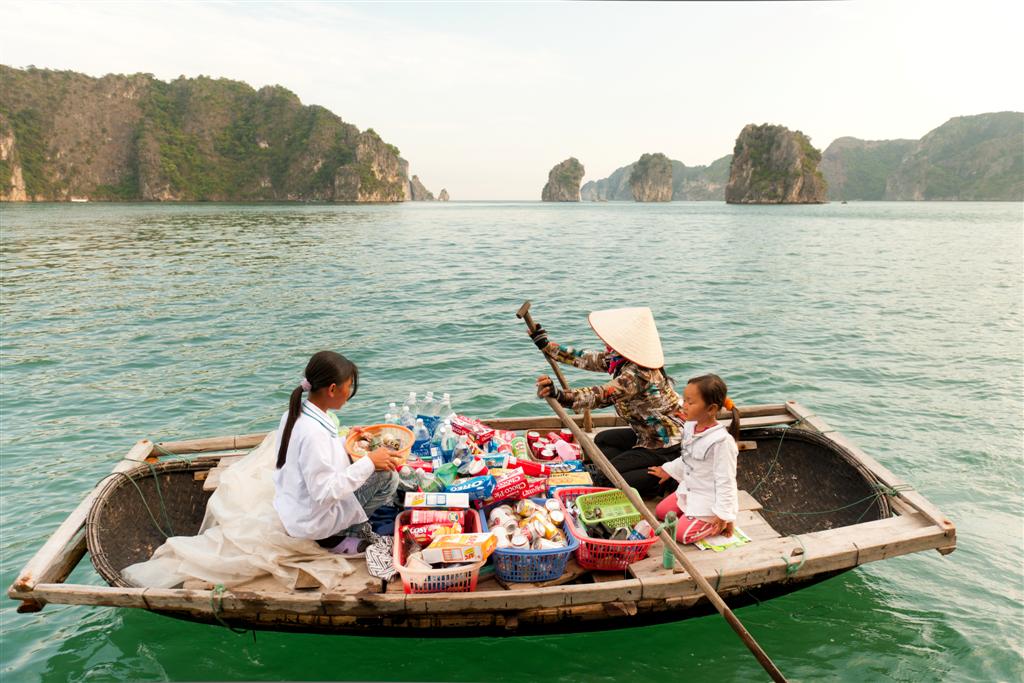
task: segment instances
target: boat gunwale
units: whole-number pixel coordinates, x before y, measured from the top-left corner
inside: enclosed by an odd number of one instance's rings
[[[85,536],[83,529],[88,510],[110,477],[101,480],[26,564],[7,592],[10,598],[23,601],[18,611],[37,611],[48,603],[136,607],[169,614],[179,610],[239,618],[271,607],[306,614],[368,616],[394,614],[517,612],[524,610],[575,607],[613,602],[629,604],[652,599],[701,599],[694,579],[682,571],[595,583],[532,588],[528,590],[408,595],[383,593],[349,594],[313,591],[309,594],[195,589],[125,588],[64,583],[84,554]],[[800,544],[791,536],[759,542],[758,548],[774,555],[754,568],[745,563],[739,570],[718,573],[715,580],[723,591],[791,580],[807,580],[820,573],[849,569],[869,561],[933,548],[944,554],[956,549],[955,526],[916,491],[906,490],[891,498],[898,516],[802,535]],[[891,487],[906,484],[804,407],[791,400],[785,404],[751,406],[744,410],[741,429],[785,424],[818,433],[846,452],[878,481]],[[191,460],[219,460],[218,452],[256,447],[268,433],[158,443],[142,439],[118,462],[110,476],[128,472],[159,460],[159,455],[209,454]],[[484,420],[491,426],[520,429],[547,423],[558,418],[524,417]],[[836,534],[860,535],[868,524],[885,531],[876,545],[861,545]],[[828,554],[811,556],[806,541],[844,544]],[[595,415],[594,427],[610,427],[625,423],[615,415]],[[800,560],[784,561],[782,556],[794,557],[801,551],[803,560],[796,572],[791,569]],[[899,538],[889,533],[914,520]]]

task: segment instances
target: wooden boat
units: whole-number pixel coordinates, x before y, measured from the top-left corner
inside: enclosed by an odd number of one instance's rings
[[[169,589],[131,587],[119,574],[125,566],[148,558],[163,541],[142,502],[156,495],[155,476],[175,531],[196,533],[220,471],[263,440],[263,433],[163,443],[139,441],[107,477],[71,513],[24,568],[9,589],[8,596],[22,603],[18,611],[37,611],[48,603],[139,608],[182,619],[246,628],[378,635],[507,635],[617,628],[678,620],[715,611],[691,577],[679,568],[664,569],[660,540],[647,557],[622,572],[588,572],[571,561],[562,578],[542,584],[501,584],[495,578],[481,579],[475,593],[405,594],[398,581],[384,586],[361,567],[334,591],[266,589],[257,582],[226,591],[206,584]],[[739,525],[753,542],[718,553],[685,547],[694,564],[733,608],[801,589],[866,563],[930,549],[946,554],[956,549],[956,527],[926,499],[800,404],[792,403],[747,407],[742,420],[738,478],[741,490]],[[65,581],[87,552],[108,586],[69,584]],[[493,419],[488,424],[505,429],[552,430],[560,426],[555,417]],[[615,415],[593,415],[595,431],[623,424]],[[157,454],[190,454],[190,460],[161,461]]]

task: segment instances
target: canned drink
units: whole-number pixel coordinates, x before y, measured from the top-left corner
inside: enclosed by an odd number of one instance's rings
[[[526,518],[529,517],[540,510],[539,506],[531,500],[527,499],[523,499],[516,502],[514,510],[517,515],[522,518]]]
[[[535,455],[539,460],[546,461],[554,460],[557,455],[553,446],[549,444],[543,447],[543,449]]]
[[[553,539],[539,538],[533,543],[533,549],[540,550],[547,550],[565,547],[566,544]]]
[[[560,511],[561,507],[558,501],[554,499],[549,499],[545,501],[545,507],[549,512]]]
[[[529,541],[526,536],[521,533],[516,533],[510,540],[510,544],[512,548],[517,549],[529,549]]]
[[[493,509],[488,517],[488,524],[493,527],[501,526],[505,526],[509,523],[516,523],[516,516],[514,510],[509,506],[500,506]]]
[[[574,438],[573,434],[571,430],[567,428],[563,428],[560,432],[560,437],[561,435],[562,440],[568,443],[574,443]]]
[[[549,512],[549,516],[551,523],[557,526],[562,526],[565,521],[565,517],[564,513],[560,510],[553,510]]]
[[[556,526],[542,513],[532,515],[529,519],[530,526],[537,536],[549,539],[553,538],[557,534],[558,530]]]
[[[491,530],[496,537],[497,543],[496,547],[501,548],[508,547],[511,545],[509,532],[503,527],[497,527]]]
[[[526,439],[528,444],[532,444],[540,438],[540,434],[535,431],[528,431],[526,434]]]
[[[560,432],[556,432],[552,431],[545,436],[550,443],[554,443],[558,441],[563,440],[561,436]]]

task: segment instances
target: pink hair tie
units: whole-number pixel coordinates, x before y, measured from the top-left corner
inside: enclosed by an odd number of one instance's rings
[[[300,386],[303,392],[310,392],[312,387],[309,381],[304,377],[300,381]]]

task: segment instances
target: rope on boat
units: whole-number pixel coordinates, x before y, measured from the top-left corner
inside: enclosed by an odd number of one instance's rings
[[[750,490],[750,494],[754,495],[767,480],[778,461],[784,439],[789,429],[795,427],[805,420],[799,417],[795,422],[786,425],[781,431],[781,437],[772,461],[766,473],[753,489]]]
[[[870,484],[876,491],[870,495],[846,505],[832,509],[816,511],[784,511],[765,508],[761,508],[765,512],[781,515],[796,516],[813,516],[832,513],[844,510],[857,505],[866,501],[874,501],[885,496],[900,497],[902,491],[913,490],[913,487],[909,484],[899,484],[895,486],[890,486],[882,484]],[[870,503],[854,523],[859,522],[871,507]]]
[[[233,633],[240,635],[247,633],[248,629],[237,629],[226,622],[221,618],[219,613],[221,610],[223,595],[226,590],[224,584],[216,584],[210,592],[210,605],[212,614],[219,623]],[[253,631],[253,637],[255,643],[255,631]]]
[[[781,558],[786,565],[786,572],[787,576],[792,576],[800,570],[806,561],[807,554],[805,545],[802,539],[797,535],[792,535],[789,537],[796,539],[800,543],[802,550],[799,562],[790,562],[786,556],[781,556]]]

